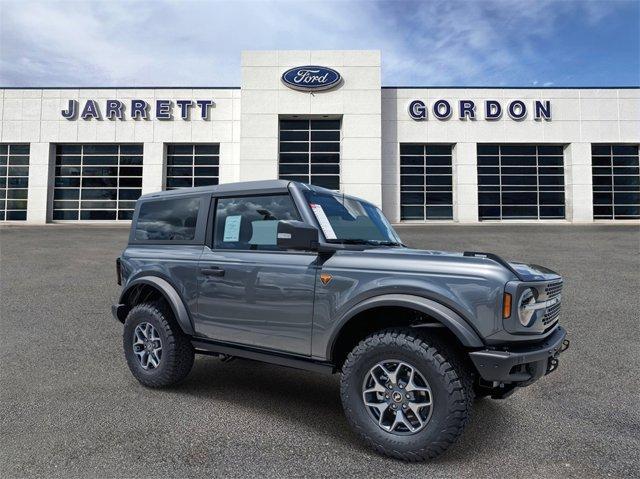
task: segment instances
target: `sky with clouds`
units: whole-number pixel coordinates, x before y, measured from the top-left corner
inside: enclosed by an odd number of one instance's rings
[[[591,86],[640,85],[640,0],[570,0],[386,1],[196,1],[60,1],[0,0],[0,86],[238,86],[240,82],[240,51],[268,49],[379,49],[382,53],[382,85]]]

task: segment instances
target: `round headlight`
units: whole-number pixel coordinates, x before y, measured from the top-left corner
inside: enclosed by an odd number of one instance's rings
[[[518,304],[518,316],[520,323],[524,326],[529,326],[531,322],[532,317],[535,313],[535,309],[528,307],[533,305],[536,301],[535,293],[532,288],[526,288],[520,296]]]

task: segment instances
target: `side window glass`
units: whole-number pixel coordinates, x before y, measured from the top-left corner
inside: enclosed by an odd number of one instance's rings
[[[292,200],[289,195],[265,195],[263,196],[251,196],[231,198],[221,198],[217,200],[214,236],[214,248],[219,249],[252,250],[277,250],[276,241],[278,220],[299,220],[299,216]]]
[[[144,202],[141,206],[135,229],[135,240],[168,241],[192,241],[195,237],[197,218],[201,200],[199,197],[194,197]]]

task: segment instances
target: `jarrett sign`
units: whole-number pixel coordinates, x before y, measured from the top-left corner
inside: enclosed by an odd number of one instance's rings
[[[504,104],[496,100],[487,100],[480,102],[472,100],[460,100],[456,102],[441,99],[433,102],[430,106],[422,100],[412,100],[408,106],[409,115],[414,120],[427,120],[431,113],[437,120],[447,120],[455,114],[459,120],[474,120],[481,118],[490,121],[499,120],[505,112],[512,119],[518,121],[524,120],[531,114],[535,120],[542,120],[549,121],[552,117],[551,102],[547,100],[534,100],[528,104],[521,100],[513,100]]]
[[[174,115],[179,115],[182,120],[189,120],[194,110],[203,119],[209,119],[210,109],[216,105],[213,100],[206,99],[200,100],[156,100],[152,103],[139,99],[135,99],[125,102],[114,99],[108,99],[101,103],[96,100],[88,99],[81,106],[77,100],[69,100],[67,109],[61,111],[62,116],[69,120],[75,120],[79,118],[86,120],[94,119],[99,120],[106,118],[112,120],[124,120],[126,115],[135,120],[148,120],[154,118],[160,120],[174,120]]]

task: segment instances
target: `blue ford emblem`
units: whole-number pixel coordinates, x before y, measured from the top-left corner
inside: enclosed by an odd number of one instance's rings
[[[285,71],[282,76],[282,80],[284,84],[293,89],[305,91],[317,91],[330,89],[339,84],[341,80],[341,75],[336,71],[332,69],[320,66],[299,66]]]

